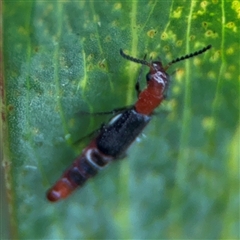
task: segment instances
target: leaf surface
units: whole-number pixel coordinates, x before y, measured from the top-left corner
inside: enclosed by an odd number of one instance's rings
[[[127,239],[193,238],[204,239],[239,238],[239,219],[239,94],[239,1],[228,2],[224,0],[220,2],[214,1],[136,1],[128,2],[106,1],[37,1],[3,2],[3,11],[4,43],[3,47],[4,65],[4,101],[5,107],[4,132],[4,165],[11,212],[12,234],[15,239]],[[112,110],[119,107],[132,105],[137,100],[134,88],[141,66],[123,59],[118,52],[120,48],[130,55],[141,59],[147,53],[148,58],[156,59],[160,57],[164,65],[176,58],[200,49],[209,44],[213,46],[211,50],[192,59],[171,66],[168,71],[172,79],[168,99],[157,111],[148,127],[144,131],[143,136],[130,147],[126,159],[113,163],[69,198],[56,204],[49,203],[45,197],[46,191],[60,176],[87,144],[90,139],[84,139],[77,148],[73,143],[100,127],[102,123],[108,121],[108,116],[96,117],[81,115],[81,111],[95,112]],[[141,76],[141,88],[145,87],[145,78]],[[149,70],[144,67],[144,75]]]

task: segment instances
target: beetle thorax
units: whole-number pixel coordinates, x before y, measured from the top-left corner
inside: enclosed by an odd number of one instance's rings
[[[163,87],[165,87],[167,79],[167,75],[165,71],[162,66],[161,62],[154,62],[156,63],[152,63],[152,68],[150,72],[151,72],[151,80],[153,80],[163,85]]]

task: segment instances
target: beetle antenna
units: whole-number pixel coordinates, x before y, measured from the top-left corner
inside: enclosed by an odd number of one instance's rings
[[[147,61],[135,58],[128,55],[124,53],[122,49],[120,49],[120,55],[124,58],[128,60],[132,61],[136,63],[138,63],[149,66],[149,63]]]
[[[209,45],[200,50],[193,53],[188,54],[179,58],[176,58],[174,61],[173,59],[170,63],[169,62],[165,68],[165,70],[167,69],[173,64],[180,61],[191,58],[198,55],[203,53],[208,50],[213,46]]]

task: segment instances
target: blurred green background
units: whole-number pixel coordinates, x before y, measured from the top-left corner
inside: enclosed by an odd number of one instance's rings
[[[214,1],[33,1],[3,1],[3,55],[4,91],[3,142],[4,158],[3,162],[10,213],[10,224],[7,223],[7,216],[2,216],[2,238],[27,239],[231,239],[239,238],[239,145],[240,137],[239,118],[240,44],[239,35],[240,1]],[[77,148],[73,143],[108,121],[108,116],[94,117],[81,115],[80,111],[99,112],[133,104],[137,100],[134,87],[141,66],[123,59],[118,52],[120,48],[134,57],[143,58],[145,52],[154,59],[161,58],[164,66],[173,59],[200,49],[211,43],[213,48],[204,54],[174,65],[168,71],[172,80],[168,98],[160,108],[147,128],[129,150],[126,159],[113,163],[69,198],[56,204],[49,203],[45,197],[45,192],[60,176],[91,139],[84,139]],[[141,77],[141,87],[145,87],[145,77]],[[144,67],[144,75],[149,70]]]

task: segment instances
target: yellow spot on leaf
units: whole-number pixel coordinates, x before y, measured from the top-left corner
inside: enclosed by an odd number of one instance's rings
[[[156,35],[157,31],[153,29],[149,31],[148,30],[147,35],[151,38],[152,38]]]
[[[214,128],[216,123],[215,122],[214,118],[210,117],[205,117],[202,122],[202,124],[203,128],[209,131],[212,131]]]
[[[232,4],[231,8],[237,13],[237,18],[240,18],[240,1],[233,1]]]
[[[183,69],[178,69],[176,72],[176,80],[180,82],[181,82],[183,78],[185,73]]]
[[[165,40],[169,37],[168,36],[166,32],[163,32],[161,36],[162,41],[163,40]]]
[[[234,22],[228,22],[226,25],[226,27],[233,30],[233,32],[237,32],[237,28]]]
[[[181,92],[181,88],[178,86],[174,86],[172,89],[172,91],[174,94],[175,95],[179,95]]]
[[[103,69],[105,69],[106,68],[105,59],[101,60],[103,61],[98,62],[98,66]]]
[[[207,37],[216,38],[218,37],[218,34],[217,33],[212,31],[213,30],[209,30],[205,32],[205,36]]]
[[[232,55],[234,52],[234,48],[231,47],[227,49],[226,52],[227,55]]]
[[[214,51],[216,52],[211,56],[211,59],[213,62],[218,61],[221,55],[221,53],[218,49],[218,51]]]
[[[208,26],[208,23],[206,22],[202,22],[202,26],[205,28],[209,27]]]
[[[92,54],[90,54],[89,56],[88,54],[87,61],[91,61],[89,60],[93,59],[94,55]]]
[[[232,74],[229,72],[225,72],[224,75],[225,80],[231,80],[232,78]]]
[[[199,58],[195,57],[193,60],[193,62],[195,66],[199,66],[201,64],[202,60]]]
[[[180,18],[181,16],[183,7],[178,7],[174,12],[173,10],[173,14],[172,17],[175,18]]]
[[[114,9],[117,10],[121,9],[122,8],[122,4],[119,2],[120,3],[115,3],[114,5]]]
[[[190,41],[192,41],[196,39],[196,36],[195,35],[191,35],[190,37]]]
[[[209,79],[214,79],[215,81],[216,77],[216,73],[214,71],[210,71],[210,73],[209,71],[207,75]]]
[[[182,40],[178,40],[176,44],[178,47],[182,46],[183,41]]]
[[[200,5],[202,8],[206,8],[208,4],[208,2],[206,1],[202,1]]]

